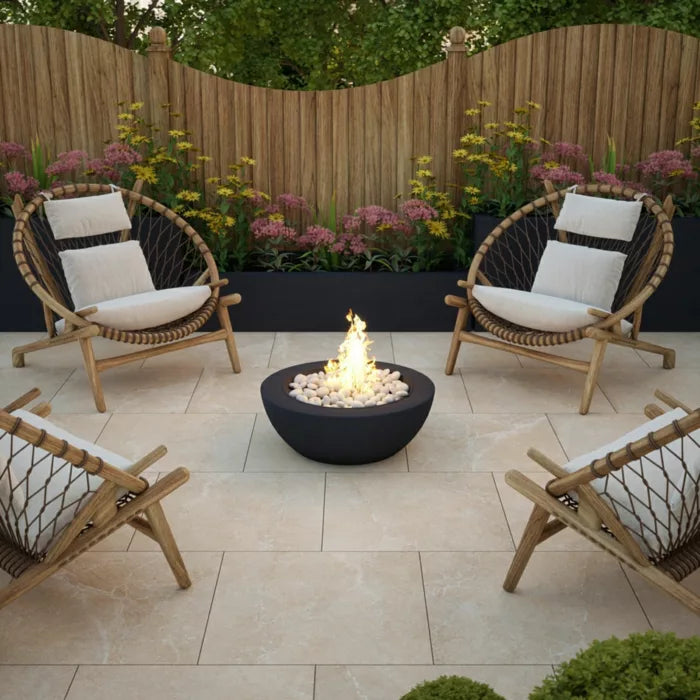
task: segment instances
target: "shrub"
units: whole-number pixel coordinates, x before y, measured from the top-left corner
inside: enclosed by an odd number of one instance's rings
[[[441,676],[437,679],[419,684],[402,697],[401,700],[506,700],[486,684],[474,681],[466,677],[452,675],[454,676]]]
[[[672,634],[651,631],[643,634],[633,634],[622,640],[613,637],[602,642],[596,641],[569,661],[561,665],[536,688],[530,693],[530,700],[576,700],[583,697],[592,700],[632,700],[646,698],[657,700],[686,700],[700,697],[700,637],[681,639]]]

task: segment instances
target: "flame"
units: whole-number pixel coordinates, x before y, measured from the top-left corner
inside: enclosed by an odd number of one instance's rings
[[[336,359],[330,359],[324,368],[327,378],[340,389],[360,394],[370,390],[376,379],[377,370],[374,357],[369,357],[368,350],[372,342],[365,333],[366,323],[350,309],[346,318],[351,324],[344,340],[338,349],[338,355]]]

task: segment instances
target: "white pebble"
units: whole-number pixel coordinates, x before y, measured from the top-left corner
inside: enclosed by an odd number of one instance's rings
[[[392,381],[399,380],[401,376],[400,372],[396,371],[395,371],[393,372],[392,372],[388,375],[387,380]]]
[[[395,394],[396,397],[404,397],[408,396],[408,392],[404,390],[399,390],[401,391],[397,391]]]
[[[308,382],[307,385],[307,387],[311,389],[316,390],[320,387],[319,386],[317,382]]]
[[[308,403],[309,401],[308,397],[302,394],[300,394],[295,397],[296,399],[297,400],[304,403]]]
[[[395,396],[392,394],[386,394],[388,395],[384,396],[384,402],[386,403],[390,403],[395,401]]]
[[[304,395],[308,397],[309,398],[317,396],[316,395],[316,391],[308,387],[303,390]]]
[[[322,385],[317,388],[317,396],[324,397],[325,397],[330,394],[329,393],[329,389],[325,386]]]
[[[378,405],[377,404],[377,400],[373,398],[372,398],[368,400],[364,403],[365,408],[366,407],[370,407]]]
[[[329,396],[327,395],[326,395],[322,397],[322,405],[324,406],[328,406],[330,403],[331,405],[331,400]]]
[[[295,397],[303,393],[301,389],[297,388],[295,388],[289,392],[289,396]]]
[[[320,406],[322,405],[322,401],[319,397],[315,396],[310,398],[309,397],[308,403],[312,405]]]
[[[306,383],[306,379],[305,375],[301,374],[298,374],[294,376],[293,382],[298,385],[302,383],[303,381],[304,385]]]

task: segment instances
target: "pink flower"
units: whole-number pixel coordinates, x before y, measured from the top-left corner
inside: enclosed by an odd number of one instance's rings
[[[279,206],[287,209],[288,210],[298,210],[306,213],[310,213],[310,208],[304,197],[289,193],[285,193],[278,196],[276,201]]]
[[[105,164],[112,167],[120,165],[129,166],[142,161],[142,155],[126,143],[114,142],[105,147],[104,152],[104,158]]]
[[[540,164],[531,168],[531,173],[534,178],[541,181],[550,180],[553,184],[562,185],[585,184],[585,179],[581,174],[564,165],[559,165],[556,167],[546,167]]]
[[[547,155],[554,156],[551,158],[543,157],[544,160],[555,160],[559,157],[564,158],[572,158],[578,160],[587,160],[588,158],[582,147],[579,145],[566,142],[557,142],[552,146],[551,146]]]
[[[405,217],[411,221],[430,220],[438,218],[438,212],[424,200],[416,199],[410,199],[400,205],[400,211],[403,215]]]
[[[637,164],[637,166],[643,174],[660,177],[664,179],[679,177],[692,179],[697,177],[697,173],[693,171],[692,163],[687,159],[683,155],[680,151],[674,150],[665,150],[650,154],[647,159]]]
[[[282,239],[292,241],[296,236],[296,230],[290,227],[283,221],[264,217],[256,219],[251,223],[251,231],[256,239],[266,238],[275,239]]]
[[[351,233],[343,232],[338,238],[336,242],[331,248],[332,252],[340,253],[345,255],[350,254],[360,255],[366,252],[367,247],[361,235]]]
[[[298,238],[298,243],[309,248],[315,248],[325,246],[329,246],[335,243],[335,234],[329,229],[322,226],[314,225],[308,227],[303,235]]]
[[[20,172],[15,170],[5,174],[4,178],[7,189],[10,196],[18,194],[24,199],[31,199],[36,193],[39,187],[39,182],[31,176],[27,176]]]
[[[396,213],[377,205],[370,205],[356,210],[355,215],[365,222],[372,228],[382,227],[395,228],[401,223]]]
[[[102,159],[89,159],[86,164],[86,170],[88,174],[93,174],[96,176],[105,178],[113,182],[117,182],[120,178],[120,172],[110,166]]]
[[[31,154],[23,145],[15,142],[0,142],[0,157],[4,158],[8,160],[16,158],[29,158]]]
[[[48,176],[55,176],[71,172],[80,168],[88,156],[86,152],[81,150],[74,150],[66,152],[59,153],[57,160],[53,163],[46,167],[45,171]]]
[[[609,173],[602,171],[594,171],[593,176],[594,180],[602,184],[607,184],[609,185],[623,187],[624,183],[614,174]]]
[[[346,215],[343,217],[342,224],[343,230],[347,232],[355,232],[359,230],[361,226],[362,222],[359,216]]]
[[[700,146],[695,146],[691,148],[691,153],[690,151],[691,158],[700,158]]]

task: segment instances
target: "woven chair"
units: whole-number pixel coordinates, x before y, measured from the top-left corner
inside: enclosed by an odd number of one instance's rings
[[[682,580],[700,567],[700,409],[691,410],[672,397],[657,391],[656,397],[677,410],[666,413],[657,405],[651,404],[644,409],[650,422],[614,442],[561,466],[532,447],[527,455],[554,476],[544,489],[516,469],[506,473],[506,482],[535,504],[502,587],[509,592],[514,591],[536,546],[568,526],[636,571],[645,579],[674,597],[694,612],[700,615],[700,597],[681,584]]]
[[[164,353],[219,340],[225,341],[233,371],[240,372],[240,363],[227,307],[241,302],[240,294],[221,296],[220,290],[228,281],[220,278],[213,256],[202,239],[190,225],[176,213],[140,193],[140,183],[136,183],[134,192],[98,184],[79,184],[55,188],[34,198],[24,206],[16,199],[14,207],[16,222],[13,237],[14,256],[22,276],[42,303],[48,338],[14,348],[12,356],[14,367],[23,367],[27,353],[75,341],[79,342],[97,409],[103,413],[106,406],[99,375],[104,370]],[[209,294],[198,295],[198,308],[177,319],[155,327],[137,328],[111,327],[94,317],[102,309],[99,303],[88,308],[75,309],[62,264],[61,253],[132,240],[139,242],[155,290],[209,289]],[[131,228],[98,235],[57,239],[42,208],[46,199],[58,200],[109,193],[121,191],[132,224]],[[102,359],[95,359],[92,342],[95,335],[129,344],[152,346],[142,350]],[[215,311],[222,328],[193,337],[187,337],[202,328]]]
[[[476,252],[466,279],[457,283],[466,290],[466,296],[447,295],[445,303],[457,308],[458,312],[446,365],[446,374],[452,374],[462,342],[470,342],[563,366],[586,374],[580,413],[588,412],[607,344],[611,343],[662,355],[664,368],[674,368],[675,350],[639,340],[643,305],[658,287],[667,271],[673,251],[673,235],[670,221],[674,208],[670,195],[660,207],[652,196],[627,188],[590,184],[577,187],[576,194],[592,195],[590,206],[594,207],[598,197],[631,202],[642,200],[641,213],[629,241],[557,230],[553,227],[554,217],[558,217],[568,190],[557,191],[547,182],[547,194],[517,210],[495,227]],[[561,326],[558,330],[527,327],[488,310],[476,296],[476,292],[500,293],[499,288],[511,288],[513,299],[511,309],[529,300],[544,252],[552,241],[585,247],[586,254],[591,250],[625,254],[624,263],[610,310],[594,308],[592,304],[577,304],[574,327]],[[572,359],[542,351],[585,338],[593,339],[594,345],[590,361]],[[495,338],[465,330],[470,315]],[[569,297],[551,301],[570,305]]]
[[[128,524],[157,542],[160,546],[179,586],[186,589],[191,583],[161,505],[161,500],[189,479],[189,471],[180,467],[163,476],[152,486],[138,475],[167,453],[166,447],[159,446],[141,459],[133,462],[72,435],[45,420],[51,409],[47,403],[39,403],[30,412],[22,409],[40,394],[38,389],[33,389],[0,411],[0,567],[14,578],[0,593],[0,608],[32,589],[63,566],[123,525]]]

